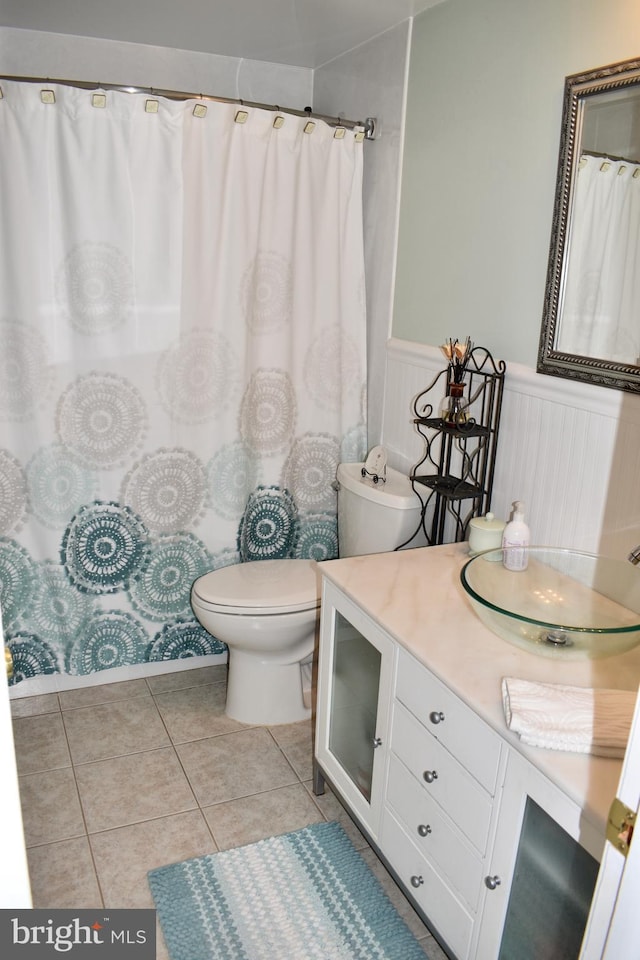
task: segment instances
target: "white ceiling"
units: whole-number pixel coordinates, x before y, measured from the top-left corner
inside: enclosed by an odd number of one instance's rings
[[[427,8],[435,5],[442,0],[0,0],[0,26],[140,43],[215,54],[316,68]]]

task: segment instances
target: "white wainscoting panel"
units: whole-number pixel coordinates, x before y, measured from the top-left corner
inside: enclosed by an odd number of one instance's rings
[[[532,544],[564,546],[623,557],[640,541],[640,397],[618,391],[541,375],[521,364],[507,364],[507,368],[491,510],[498,516],[508,520],[513,500],[524,500]],[[412,423],[412,402],[443,366],[443,358],[438,348],[393,339],[388,341],[382,444],[389,450],[389,463],[407,474],[422,455],[423,444]]]

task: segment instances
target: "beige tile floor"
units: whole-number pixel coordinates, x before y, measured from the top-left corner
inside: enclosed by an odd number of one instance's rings
[[[447,959],[334,796],[328,791],[319,798],[312,793],[312,731],[310,722],[264,728],[245,726],[225,717],[226,666],[209,667],[11,701],[25,831],[34,908],[153,907],[145,873],[154,867],[252,842],[320,821],[339,819],[432,960]],[[157,960],[167,960],[166,948],[158,930]]]

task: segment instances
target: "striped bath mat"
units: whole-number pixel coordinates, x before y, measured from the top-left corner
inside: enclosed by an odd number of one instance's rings
[[[425,952],[396,911],[374,875],[337,822],[313,824],[295,832],[153,870],[147,874],[171,960],[374,960],[425,960]]]

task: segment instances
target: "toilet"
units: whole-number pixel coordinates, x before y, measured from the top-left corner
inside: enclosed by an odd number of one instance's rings
[[[297,722],[311,716],[312,663],[319,622],[320,592],[320,571],[315,561],[303,559],[282,559],[246,562],[221,568],[203,575],[194,582],[191,592],[191,604],[194,614],[204,629],[228,646],[229,667],[225,713],[231,718],[249,725],[273,725]],[[408,478],[390,467],[386,467],[386,482],[375,483],[362,475],[363,463],[343,463],[337,469],[338,499],[338,536],[340,557],[346,557],[393,550],[410,538],[419,525],[421,507]]]

